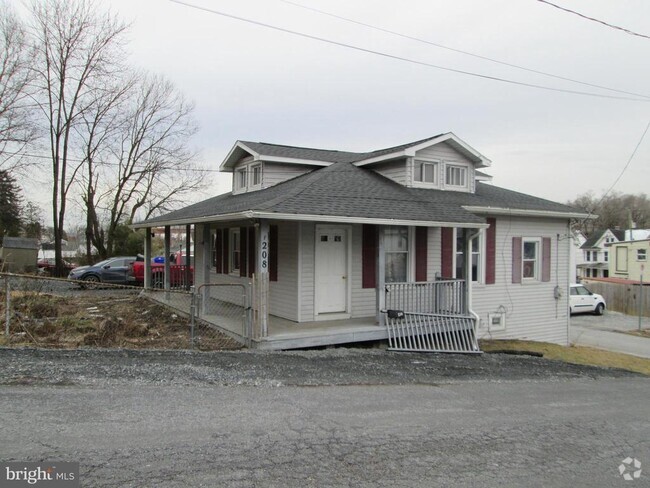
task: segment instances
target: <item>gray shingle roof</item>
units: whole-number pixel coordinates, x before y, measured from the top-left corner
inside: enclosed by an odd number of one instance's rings
[[[608,228],[603,230],[597,230],[593,231],[589,237],[581,247],[581,249],[590,249],[594,248],[598,242],[603,236],[607,232]],[[618,229],[609,229],[619,241],[623,241],[625,238],[625,231]]]
[[[472,224],[485,222],[483,218],[469,212],[461,206],[487,206],[504,208],[575,213],[579,211],[571,207],[531,196],[477,182],[475,194],[449,191],[407,188],[371,170],[358,167],[347,161],[321,168],[266,189],[240,194],[224,194],[147,221],[151,225],[166,222],[191,221],[213,216],[249,211],[269,212],[283,214],[337,216]]]
[[[438,133],[438,135],[401,145],[374,151],[366,152],[351,152],[332,150],[328,150],[290,146],[266,143],[247,141],[239,141],[257,153],[267,156],[281,157],[334,163],[345,162],[354,162],[400,151],[415,146],[443,135]]]

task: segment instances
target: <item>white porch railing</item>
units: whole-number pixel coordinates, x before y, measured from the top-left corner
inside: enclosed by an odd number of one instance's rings
[[[412,313],[426,313],[460,315],[468,315],[468,310],[466,298],[467,294],[464,280],[446,280],[434,282],[386,283],[385,288],[385,309],[392,310],[399,310]]]

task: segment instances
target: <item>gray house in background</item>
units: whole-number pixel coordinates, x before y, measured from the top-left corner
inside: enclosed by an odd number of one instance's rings
[[[470,317],[472,330],[480,337],[539,340],[566,344],[568,340],[568,301],[571,219],[588,217],[582,211],[554,202],[493,186],[484,170],[492,162],[451,132],[403,145],[364,153],[314,149],[238,140],[219,168],[232,174],[232,191],[159,217],[134,224],[138,228],[193,226],[195,234],[195,286],[221,284],[252,286],[253,312],[250,332],[238,331],[206,312],[204,318],[234,335],[251,341],[253,347],[277,349],[388,338],[384,309],[429,313],[443,321],[457,316]],[[210,286],[202,286],[204,303],[210,299]],[[145,250],[149,250],[151,232],[147,232]]]
[[[0,258],[2,261],[2,267],[3,271],[16,273],[28,271],[32,271],[36,269],[38,254],[40,246],[39,241],[36,239],[17,237],[6,237],[3,238],[3,243],[0,249]]]

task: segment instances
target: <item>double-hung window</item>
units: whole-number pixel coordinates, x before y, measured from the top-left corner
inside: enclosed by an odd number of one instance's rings
[[[523,238],[522,241],[522,278],[525,280],[539,280],[540,278],[539,270],[540,266],[540,239]]]
[[[262,179],[262,169],[261,164],[255,164],[257,165],[253,165],[250,167],[251,177],[251,183],[250,181],[251,186],[256,187],[261,185]]]
[[[467,185],[467,168],[463,166],[447,165],[445,172],[445,183],[447,186],[466,187]]]
[[[428,183],[432,185],[436,185],[438,178],[437,179],[438,164],[437,162],[420,160],[415,160],[414,173],[414,181],[421,183]]]
[[[471,274],[472,282],[480,282],[482,279],[481,265],[482,267],[481,250],[482,247],[481,236],[472,239],[471,252]],[[460,279],[465,279],[464,241],[462,231],[462,230],[456,229],[456,243],[455,266],[455,278]]]
[[[640,261],[646,261],[647,257],[647,254],[646,249],[638,249],[637,252],[637,260]]]
[[[229,261],[229,273],[239,275],[240,271],[241,255],[241,243],[240,228],[231,228],[228,234],[230,239],[229,246],[229,254],[230,252]]]
[[[408,278],[409,254],[409,229],[405,226],[393,226],[385,228],[384,233],[385,276],[385,283],[402,282],[406,282]]]
[[[243,167],[243,168],[237,170],[236,175],[236,187],[238,190],[242,189],[246,189],[247,185],[247,167]]]

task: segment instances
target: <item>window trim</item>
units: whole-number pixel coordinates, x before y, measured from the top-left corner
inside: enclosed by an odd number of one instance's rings
[[[647,260],[647,250],[643,248],[639,249],[637,249],[637,261],[642,262],[646,262]],[[642,258],[641,256],[642,254]]]
[[[400,282],[391,282],[387,281],[386,267],[387,263],[386,255],[390,253],[397,253],[406,254],[406,273],[405,282],[410,282],[415,274],[415,245],[414,226],[401,226],[398,225],[394,226],[386,226],[383,231],[381,237],[383,241],[382,246],[384,265],[384,283],[402,283]],[[386,230],[391,227],[400,228],[407,228],[407,247],[406,251],[388,251],[386,248]]]
[[[521,248],[521,277],[522,283],[542,282],[541,269],[541,262],[543,258],[542,253],[542,238],[536,237],[522,237]],[[524,274],[524,263],[532,260],[526,259],[524,250],[526,243],[536,243],[536,251],[534,271],[534,276],[530,277],[526,277]]]
[[[442,164],[442,161],[435,159],[418,157],[413,159],[412,183],[414,187],[431,188],[440,188],[440,168]],[[419,163],[424,164],[428,164],[433,166],[433,172],[434,180],[433,182],[421,181],[417,179],[417,171]]]
[[[445,187],[458,188],[468,189],[469,173],[469,167],[463,164],[448,162],[450,163],[445,163],[444,176],[444,181]],[[463,179],[463,184],[458,185],[453,183],[449,183],[448,178],[448,170],[452,170],[455,169],[462,171]]]
[[[485,284],[485,280],[486,272],[485,268],[486,264],[486,243],[485,232],[480,232],[475,239],[478,239],[478,253],[477,280],[472,280],[472,284]],[[453,238],[454,248],[452,268],[452,273],[454,278],[457,278],[457,257],[459,253],[457,249],[458,232],[459,228],[453,228]],[[473,251],[469,254],[474,255]]]
[[[228,274],[235,276],[240,276],[241,258],[242,251],[241,248],[241,233],[239,227],[235,227],[233,228],[229,228],[228,235],[229,242],[228,249],[228,261],[229,265]],[[237,267],[235,267],[234,260],[235,251],[239,254],[239,262]],[[238,246],[235,246],[235,236],[237,236],[237,242]]]
[[[247,189],[257,189],[261,187],[262,183],[262,165],[260,161],[256,163],[250,164],[248,168],[250,172],[250,181]],[[259,180],[256,184],[254,180],[255,178],[255,170],[259,169]]]

